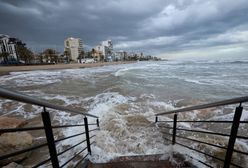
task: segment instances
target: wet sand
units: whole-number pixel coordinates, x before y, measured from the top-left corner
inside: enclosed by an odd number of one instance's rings
[[[45,65],[37,65],[19,66],[0,66],[0,75],[7,75],[11,72],[26,71],[39,70],[43,70],[66,69],[72,69],[83,68],[87,68],[103,66],[111,65],[124,64],[135,63],[132,61],[128,61],[130,62],[110,62],[96,63],[82,64],[78,63],[68,64],[63,64]]]

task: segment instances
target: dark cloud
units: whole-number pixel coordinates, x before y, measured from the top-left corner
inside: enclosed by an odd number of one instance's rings
[[[112,39],[117,50],[123,49],[130,51],[142,51],[153,54],[198,48],[228,45],[232,44],[239,45],[248,44],[248,11],[248,0],[242,0],[229,1],[225,0],[166,0],[148,0],[144,1],[138,0],[110,0],[106,1],[98,0],[24,0],[0,0],[0,33],[17,37],[26,42],[28,46],[36,50],[40,50],[43,48],[52,47],[62,51],[64,39],[71,36],[82,38],[84,42],[89,48],[95,46],[101,41],[107,39]]]

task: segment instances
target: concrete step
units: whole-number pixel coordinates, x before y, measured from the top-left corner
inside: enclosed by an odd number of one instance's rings
[[[132,162],[128,161],[129,162],[116,162],[112,163],[98,164],[92,164],[87,168],[172,168],[172,167],[168,161],[159,161],[155,162],[149,161],[141,161],[137,162],[133,161]]]
[[[183,167],[188,167],[186,168],[195,167],[189,164],[190,163],[185,162],[182,156],[176,155],[173,156],[173,160],[177,162],[176,165],[171,163],[168,158],[163,155],[143,155],[141,156],[125,156],[114,159],[107,163],[89,163],[88,167],[86,168],[166,168]]]

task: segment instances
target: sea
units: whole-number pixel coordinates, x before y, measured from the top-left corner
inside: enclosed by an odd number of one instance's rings
[[[100,126],[100,130],[95,131],[96,136],[93,138],[95,142],[92,146],[92,155],[88,158],[93,162],[99,163],[106,162],[120,156],[167,154],[171,155],[173,151],[189,155],[188,159],[196,158],[214,165],[218,167],[218,162],[208,158],[203,155],[184,148],[177,145],[173,146],[165,139],[166,137],[160,127],[155,122],[155,114],[169,111],[185,107],[229,99],[239,97],[248,96],[248,59],[233,59],[208,59],[195,60],[189,59],[185,60],[153,61],[139,62],[127,64],[114,65],[91,68],[68,69],[62,70],[40,70],[34,71],[12,72],[8,75],[0,76],[0,86],[12,90],[16,91],[48,101],[52,103],[78,109],[83,112],[99,116]],[[20,103],[0,98],[1,116],[6,116],[22,118],[32,120],[39,116],[42,111],[42,107],[32,106],[28,106],[24,103]],[[203,119],[208,120],[232,120],[234,108],[238,105],[231,105],[210,110],[196,111],[192,111],[179,116],[180,119],[197,120]],[[50,109],[49,111],[53,113],[52,120],[58,124],[75,124],[83,122],[83,116]],[[230,126],[216,125],[194,125],[181,123],[178,127],[183,127],[191,129],[195,128],[230,133]],[[206,140],[215,144],[226,145],[227,138],[223,139],[209,136],[192,135],[184,134],[186,136]],[[81,137],[59,143],[57,146],[60,152],[66,147],[76,143],[84,138]],[[194,148],[198,147],[208,152],[212,148],[214,152],[209,152],[216,156],[221,152],[212,147],[200,145],[195,143],[189,143],[188,145]],[[67,128],[58,133],[67,136],[77,133],[81,128]],[[248,140],[237,140],[238,148],[244,152],[248,151]],[[236,163],[246,167],[248,166],[247,155],[237,156]],[[80,147],[79,145],[74,151],[66,153],[59,158],[64,161],[68,160]],[[247,104],[243,103],[244,109],[241,119],[247,122],[248,118]],[[240,133],[247,135],[248,127],[241,123]],[[172,115],[159,117],[159,121],[172,120]],[[191,160],[199,167],[205,167],[201,163]],[[89,117],[89,122],[95,122],[95,119]],[[44,138],[41,135],[35,140]],[[221,153],[219,157],[225,157]]]

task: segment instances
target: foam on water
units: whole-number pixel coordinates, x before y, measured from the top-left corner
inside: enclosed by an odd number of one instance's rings
[[[121,69],[114,73],[115,76],[121,76],[122,75],[129,70],[131,69],[129,68],[123,68],[125,69]]]
[[[61,80],[57,78],[57,76],[61,76],[61,72],[55,71],[26,71],[24,72],[11,72],[10,75],[7,75],[0,77],[2,86],[3,85],[7,85],[11,83],[11,85],[22,86],[27,86],[40,85],[44,85],[61,82]]]
[[[136,106],[135,102],[136,98],[132,97],[125,97],[115,92],[110,93],[106,93],[100,94],[91,99],[92,103],[91,102],[89,113],[100,116],[100,124],[101,130],[97,134],[96,139],[96,144],[93,146],[92,155],[90,158],[93,162],[106,162],[118,156],[124,156],[143,154],[155,154],[162,153],[166,148],[162,134],[158,131],[154,131],[158,128],[150,121],[151,112],[154,117],[154,113],[150,111],[144,112],[136,111],[135,108],[131,108]]]
[[[0,76],[1,85],[7,85],[24,86],[45,85],[57,83],[60,83],[62,78],[84,79],[86,79],[90,78],[93,75],[101,73],[112,72],[123,68],[128,66],[132,67],[135,63],[127,65],[125,64],[118,65],[118,66],[114,65],[99,67],[92,68],[76,69],[55,70],[40,70],[30,71],[14,72],[10,72],[10,75],[8,75]]]
[[[245,74],[239,79],[240,72],[238,68],[229,67],[230,64],[239,66],[238,62],[225,64],[226,67],[221,67],[215,62],[162,62],[149,64],[145,63],[139,63],[128,65],[124,65],[79,69],[73,69],[54,71],[43,71],[17,72],[4,76],[0,76],[1,85],[16,87],[20,90],[25,86],[26,94],[40,97],[54,103],[75,108],[83,109],[83,111],[99,116],[100,124],[100,131],[96,131],[95,143],[92,147],[92,156],[88,157],[94,162],[106,162],[116,157],[125,155],[156,154],[169,152],[169,156],[173,151],[185,154],[189,154],[193,157],[203,161],[208,160],[200,155],[184,148],[177,146],[167,146],[162,134],[156,124],[154,124],[155,114],[159,112],[164,112],[176,109],[173,105],[179,100],[186,100],[190,98],[204,102],[206,99],[214,97],[214,100],[222,100],[225,98],[231,98],[230,95],[236,96],[246,94],[247,79]],[[8,100],[1,100],[0,105],[3,109],[1,115],[10,116],[22,116],[28,119],[32,118],[38,115],[42,109],[35,106],[28,106],[22,103],[13,102]],[[83,122],[83,116],[50,110],[54,116],[53,120],[61,124],[78,124]],[[231,120],[233,117],[233,113],[224,113],[220,109],[213,111],[208,120]],[[58,143],[58,151],[61,152],[66,148],[85,139],[84,135],[70,140],[66,140]],[[66,137],[78,133],[83,132],[83,128],[64,128],[56,137]],[[192,111],[182,116],[183,119],[187,119],[196,120],[204,114],[199,111]],[[74,153],[78,152],[86,146],[80,145],[73,150],[61,156],[62,163],[68,160]],[[73,95],[70,89],[63,92],[63,83],[72,85],[69,89],[79,88],[77,96]],[[236,141],[244,151],[248,151],[246,141]],[[178,123],[179,127],[191,129],[192,125],[188,124]],[[241,120],[248,120],[248,114],[245,108]],[[161,116],[158,120],[172,120],[172,116]],[[46,86],[53,90],[52,94],[46,92]],[[220,143],[226,139],[214,139],[214,142]],[[203,147],[193,142],[192,147]],[[89,118],[89,123],[95,123],[95,119]],[[206,141],[212,142],[212,138],[205,138]],[[32,89],[35,86],[44,85],[40,88]],[[61,87],[56,93],[57,84]],[[99,88],[89,87],[96,84]],[[81,97],[82,93],[87,93],[85,97]],[[202,97],[193,97],[199,93]],[[78,81],[76,84],[69,81]],[[197,161],[195,164],[202,167]],[[189,103],[182,106],[192,105]],[[105,83],[101,82],[103,78]]]
[[[157,111],[170,111],[175,110],[175,107],[171,104],[159,101],[151,101],[153,102],[149,102],[149,106],[152,106],[150,107],[161,109]]]
[[[0,104],[1,107],[7,107],[2,109],[4,110],[1,111],[1,116],[15,116],[22,117],[26,119],[30,119],[35,117],[42,112],[42,109],[37,106],[31,105],[26,104],[24,103],[9,101],[2,101]]]
[[[118,70],[114,73],[114,76],[121,76],[125,75],[128,71],[137,70],[142,70],[151,69],[155,67],[156,68],[160,67],[159,66],[158,64],[147,64],[139,63],[141,64],[136,64],[136,66],[131,66],[123,68],[122,68]]]
[[[168,148],[165,144],[161,134],[153,123],[154,117],[154,111],[150,110],[144,112],[139,110],[140,104],[136,102],[137,98],[133,97],[126,97],[116,92],[105,92],[92,97],[84,98],[83,101],[87,101],[89,105],[87,108],[90,114],[98,115],[100,122],[100,131],[95,132],[97,136],[91,141],[95,140],[96,142],[92,147],[92,156],[89,158],[94,162],[106,162],[116,157],[125,155],[154,154],[163,154]],[[62,124],[75,124],[83,122],[83,116],[79,115],[74,115],[64,112],[58,112],[60,113],[55,113],[54,120]],[[58,151],[63,151],[68,146],[79,143],[85,138],[80,136],[77,138],[73,138],[73,140],[66,140],[58,144]],[[76,133],[83,132],[82,128],[71,128],[65,129],[61,132],[64,137],[70,136]],[[78,152],[86,146],[84,145],[79,145],[78,147],[67,153],[61,156],[62,162],[65,162],[73,153]],[[162,109],[171,108],[171,107],[162,102],[152,102],[153,105],[160,104]],[[45,99],[59,98],[65,101],[65,96],[61,96],[47,98]],[[95,119],[89,118],[89,123],[95,123]],[[141,98],[148,98],[149,96],[142,95]],[[76,102],[80,104],[80,99]],[[89,128],[94,130],[94,127]],[[85,155],[86,153],[81,154]]]

